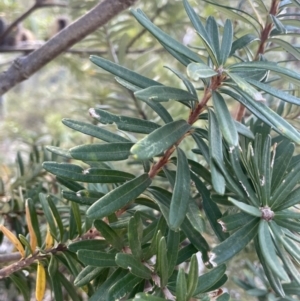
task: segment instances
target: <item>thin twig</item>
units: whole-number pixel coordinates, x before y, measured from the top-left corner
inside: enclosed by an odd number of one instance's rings
[[[44,259],[48,254],[54,254],[65,251],[67,250],[67,246],[62,244],[58,244],[57,247],[47,250],[42,253],[39,251],[35,252],[33,255],[22,259],[8,266],[7,266],[0,270],[0,279],[6,278],[10,276],[13,273],[31,265],[32,264],[36,261]]]
[[[143,29],[134,37],[132,39],[128,44],[126,50],[127,48],[127,52],[137,40],[147,32],[147,29],[145,28]],[[157,11],[156,11],[154,16],[150,19],[152,23],[155,20],[164,9],[167,5],[166,3],[165,5],[164,5],[157,9]]]
[[[55,58],[62,53],[106,23],[119,13],[134,4],[137,0],[104,0],[98,4],[92,9],[80,18],[72,23],[49,40],[43,45],[43,46],[26,56],[17,58],[7,71],[0,74],[0,95],[2,95],[17,84],[28,78],[33,74]]]
[[[255,56],[254,60],[258,60],[260,56],[261,55],[265,53],[265,49],[267,41],[270,35],[271,31],[273,27],[273,23],[267,18],[265,25],[262,29],[261,31],[260,38],[260,43]],[[269,12],[269,14],[276,16],[278,12],[278,9],[280,1],[278,0],[272,0],[272,3]],[[246,109],[244,105],[240,104],[236,115],[236,119],[237,121],[241,121],[244,116]]]
[[[106,25],[105,27],[105,31],[107,44],[110,51],[110,53],[115,63],[119,64],[119,60],[116,49],[111,41]],[[143,111],[140,105],[133,92],[131,91],[129,91],[129,93],[140,116],[145,120],[147,120],[147,116],[146,115]],[[127,49],[128,51],[128,48]]]
[[[1,46],[0,49],[0,53],[16,53],[20,52],[26,54],[28,54],[40,48],[40,46],[46,43],[42,42],[38,47],[30,45],[31,46]],[[81,49],[73,48],[71,49],[67,49],[63,52],[67,53],[76,54],[83,55],[81,54],[96,55],[104,55],[108,54],[108,50],[90,49]],[[158,47],[154,48],[155,47],[151,47],[147,48],[144,48],[132,50],[127,51],[126,54],[132,55],[137,54],[142,54],[148,52],[155,53],[159,53],[165,51],[162,47]],[[118,49],[115,49],[116,53],[118,54]]]

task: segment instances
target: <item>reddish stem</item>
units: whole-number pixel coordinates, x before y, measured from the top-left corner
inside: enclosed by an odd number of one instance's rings
[[[273,23],[271,21],[270,23],[268,19],[267,18],[265,26],[262,29],[260,35],[260,43],[256,54],[254,60],[258,60],[260,55],[265,53],[265,49],[267,41],[270,35],[271,31],[273,27]],[[279,2],[281,2],[277,0],[273,0],[269,12],[270,15],[272,15],[276,16],[278,12]],[[245,113],[246,109],[242,104],[240,104],[236,115],[236,119],[237,121],[241,121]]]
[[[225,78],[225,76],[221,74],[212,78],[210,87],[205,88],[204,94],[200,103],[199,102],[195,109],[191,111],[190,115],[187,121],[187,123],[191,125],[195,123],[198,119],[199,115],[202,113],[205,108],[207,103],[211,97],[212,93],[211,91],[216,90],[222,83]],[[164,165],[168,163],[170,156],[172,155],[176,148],[187,135],[190,135],[190,131],[183,136],[172,146],[168,149],[166,151],[163,157],[160,158],[159,161],[154,164],[149,172],[149,176],[150,178],[154,178]]]

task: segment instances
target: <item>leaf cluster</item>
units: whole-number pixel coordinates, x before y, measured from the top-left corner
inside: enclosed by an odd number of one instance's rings
[[[299,177],[300,161],[295,149],[300,140],[300,133],[285,117],[286,112],[299,105],[300,99],[296,92],[300,77],[298,72],[269,59],[267,52],[272,50],[273,43],[281,47],[297,58],[293,46],[287,47],[278,36],[290,36],[295,34],[295,21],[292,29],[286,9],[291,6],[300,7],[297,1],[271,1],[270,7],[259,0],[253,8],[256,18],[245,10],[228,7],[212,1],[205,1],[252,27],[253,32],[238,37],[233,24],[229,19],[220,24],[211,16],[204,23],[187,0],[183,0],[183,6],[199,38],[200,47],[196,51],[182,44],[153,24],[141,10],[132,10],[132,14],[141,25],[152,34],[170,55],[185,67],[186,74],[168,67],[182,82],[182,88],[166,85],[101,57],[91,55],[91,62],[114,75],[117,82],[157,116],[152,120],[113,113],[98,107],[89,110],[93,123],[64,118],[63,123],[70,128],[94,138],[94,142],[67,149],[51,146],[46,149],[56,156],[61,156],[68,162],[45,161],[42,166],[63,186],[62,196],[40,193],[38,199],[48,226],[44,243],[42,242],[32,200],[28,199],[26,216],[29,238],[18,236],[25,248],[20,252],[25,263],[31,257],[38,261],[37,269],[39,277],[47,275],[42,266],[46,266],[55,300],[61,300],[63,285],[73,300],[80,300],[74,287],[81,287],[87,292],[90,301],[103,300],[190,300],[230,300],[230,295],[221,289],[227,281],[226,264],[252,242],[260,265],[257,271],[249,265],[265,286],[259,289],[248,276],[247,281],[235,280],[247,292],[264,300],[292,300],[299,295],[300,276],[299,269],[300,216],[297,206],[299,202]],[[189,112],[188,118],[176,119],[164,105],[167,101],[172,106],[180,106]],[[232,100],[238,102],[238,114],[236,120],[232,116],[229,104]],[[199,277],[198,251],[207,270]],[[60,272],[63,266],[72,277],[73,283]],[[20,242],[4,229],[3,233],[12,239],[17,246]],[[280,104],[273,110],[269,102],[276,98]],[[289,84],[288,92],[281,89],[284,82]],[[258,40],[256,51],[249,44]],[[67,202],[67,206],[59,205],[62,199]],[[115,125],[116,131],[109,130],[111,125]],[[37,286],[37,292],[41,294],[42,288]],[[183,268],[183,263],[187,263],[188,269]]]

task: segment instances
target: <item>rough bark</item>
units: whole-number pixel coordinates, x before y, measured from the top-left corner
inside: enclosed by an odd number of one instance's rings
[[[8,69],[8,70],[0,74],[0,96],[12,88],[16,85],[29,77],[63,52],[78,42],[97,29],[105,24],[120,12],[134,4],[138,0],[104,0],[80,18],[46,42],[43,46],[26,56],[16,59]]]

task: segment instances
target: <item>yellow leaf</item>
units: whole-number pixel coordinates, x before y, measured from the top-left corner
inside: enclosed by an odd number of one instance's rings
[[[25,251],[23,246],[17,237],[9,230],[3,225],[0,225],[0,229],[3,233],[11,242],[20,253],[22,257],[25,257]]]
[[[28,200],[26,200],[25,210],[26,212],[26,220],[28,228],[28,229],[30,236],[30,244],[32,252],[33,254],[35,250],[37,245],[37,238],[35,232],[33,228],[30,214],[28,204]]]
[[[45,248],[46,250],[52,248],[53,244],[54,244],[54,240],[50,232],[50,229],[48,224],[47,228],[47,232],[45,240]]]
[[[38,262],[37,269],[36,287],[36,300],[38,301],[42,301],[43,298],[45,293],[46,283],[46,275],[44,267],[42,263],[40,262]]]

